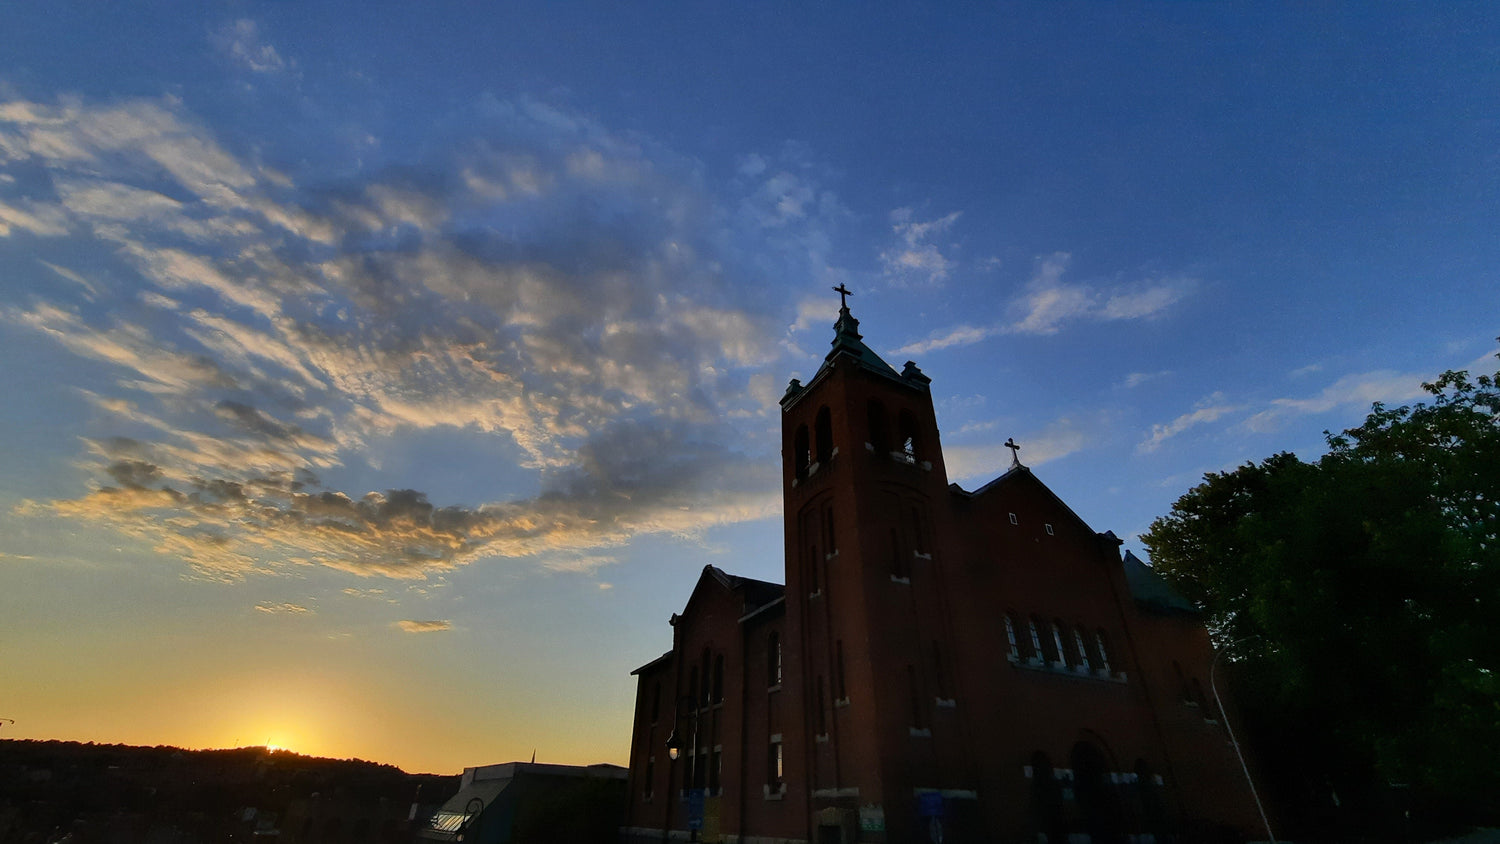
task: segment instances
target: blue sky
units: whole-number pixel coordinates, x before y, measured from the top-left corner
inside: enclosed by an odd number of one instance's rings
[[[931,376],[951,479],[973,489],[1005,468],[1013,436],[1024,460],[1093,527],[1134,538],[1203,475],[1286,449],[1315,457],[1324,431],[1356,424],[1374,401],[1406,403],[1445,368],[1494,371],[1500,195],[1500,18],[1488,4],[1013,4],[952,6],[513,4],[233,3],[41,4],[11,10],[0,43],[0,455],[0,707],[9,735],[210,746],[270,743],[439,771],[521,757],[563,762],[623,761],[633,692],[627,672],[670,646],[667,624],[703,564],[780,580],[777,396],[822,360],[844,283],[868,343],[896,366],[912,358]]]

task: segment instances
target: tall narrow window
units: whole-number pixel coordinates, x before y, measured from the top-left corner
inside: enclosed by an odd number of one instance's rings
[[[913,537],[913,548],[916,553],[927,554],[929,550],[926,541],[926,532],[923,517],[920,508],[913,506],[910,511]]]
[[[655,772],[654,773],[655,761],[655,756],[649,756],[646,762],[644,773],[644,789],[643,787],[644,798],[649,801],[652,797]]]
[[[1031,658],[1040,661],[1044,661],[1046,657],[1044,652],[1039,634],[1039,624],[1037,619],[1034,615],[1028,622],[1031,646]]]
[[[807,425],[799,425],[794,435],[793,451],[794,475],[799,480],[807,478],[810,457],[809,440]]]
[[[870,399],[867,408],[867,431],[870,443],[875,454],[883,456],[888,453],[891,449],[887,418],[884,405],[878,399]]]
[[[918,460],[921,449],[921,444],[919,440],[916,418],[909,410],[902,410],[898,417],[898,432],[897,436],[901,454],[907,462],[914,463]]]
[[[713,691],[711,683],[711,653],[709,649],[705,648],[702,655],[702,672],[703,682],[701,703],[705,707],[711,703]]]
[[[1105,633],[1102,628],[1096,631],[1095,637],[1097,658],[1099,663],[1099,670],[1108,676],[1111,672],[1111,668]]]
[[[722,654],[715,655],[714,666],[713,683],[712,702],[717,704],[723,702],[723,690],[724,658]]]
[[[693,708],[697,708],[699,697],[699,675],[697,667],[692,667],[690,671],[689,698],[692,704]]]
[[[769,745],[768,760],[768,784],[773,791],[779,790],[784,781],[784,764],[781,737],[778,733],[772,737]]]
[[[1020,654],[1013,618],[1011,614],[1007,613],[1003,617],[1009,657],[1013,662],[1019,660]]]
[[[708,787],[710,796],[720,794],[722,767],[722,749],[716,745],[710,752],[708,768]]]
[[[778,632],[772,631],[768,637],[767,666],[767,678],[768,686],[779,686],[782,681],[782,667],[781,646]]]
[[[833,448],[831,422],[831,415],[829,409],[825,406],[818,410],[815,421],[815,432],[814,436],[816,452],[815,459],[820,464],[826,464],[832,457]]]
[[[847,694],[845,670],[844,655],[841,639],[836,641],[836,683],[839,700],[846,700],[848,696]]]
[[[807,564],[809,587],[809,593],[816,593],[820,591],[820,570],[822,566],[822,559],[818,553],[818,545],[815,543],[810,546]]]
[[[1060,620],[1054,620],[1052,627],[1052,634],[1053,640],[1056,650],[1057,662],[1071,665],[1073,660],[1062,634],[1063,627]]]
[[[934,640],[932,644],[934,672],[933,676],[935,681],[937,697],[946,700],[953,698],[948,687],[947,676],[944,668],[943,653],[939,642]]]
[[[1087,649],[1082,628],[1075,628],[1073,632],[1076,648],[1078,666],[1086,672],[1089,670],[1090,666]]]
[[[890,537],[892,560],[892,575],[897,578],[906,579],[910,578],[910,556],[906,554],[904,546],[901,540],[899,528],[893,526],[890,530]]]
[[[1208,705],[1198,678],[1194,677],[1191,681],[1193,701],[1197,704],[1204,713],[1205,718],[1212,717],[1208,709]]]
[[[825,681],[823,675],[818,675],[817,679],[816,710],[815,719],[817,735],[827,735],[825,689]]]
[[[913,666],[908,665],[908,672],[912,710],[911,719],[911,724],[914,728],[921,729],[925,727],[925,711],[916,674]]]

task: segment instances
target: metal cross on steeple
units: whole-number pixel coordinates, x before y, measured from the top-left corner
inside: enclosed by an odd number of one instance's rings
[[[842,282],[839,286],[832,288],[834,291],[839,293],[841,298],[841,309],[847,309],[846,297],[854,294],[846,289]]]
[[[1008,438],[1004,446],[1012,450],[1013,468],[1022,466],[1021,465],[1018,454],[1021,447],[1014,442],[1013,438]]]

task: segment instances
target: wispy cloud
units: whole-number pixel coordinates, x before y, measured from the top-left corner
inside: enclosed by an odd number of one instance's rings
[[[531,102],[486,103],[487,136],[462,143],[425,169],[379,172],[335,187],[301,183],[230,153],[174,101],[126,101],[108,104],[0,102],[0,166],[49,173],[50,189],[5,201],[43,223],[11,224],[3,236],[83,236],[111,247],[120,263],[98,276],[55,266],[98,301],[82,307],[55,296],[0,313],[117,376],[113,390],[95,397],[103,422],[121,433],[87,443],[96,485],[75,498],[28,504],[29,511],[105,524],[188,562],[205,576],[229,580],[299,562],[408,579],[488,557],[531,558],[552,567],[592,568],[612,560],[600,552],[644,532],[692,536],[713,525],[766,516],[776,510],[775,477],[727,420],[767,413],[763,367],[779,353],[784,316],[762,297],[739,297],[734,282],[763,270],[743,255],[774,256],[803,275],[827,264],[818,222],[843,212],[807,178],[746,187],[768,213],[806,222],[776,229],[714,209],[693,168],[576,115]],[[439,428],[510,438],[542,487],[536,496],[473,504],[431,504],[426,493],[396,485],[380,493],[324,487],[327,471],[367,458],[370,441]],[[757,249],[731,248],[733,238],[768,228]],[[244,49],[269,68],[276,53]]]
[[[452,623],[447,620],[401,620],[394,625],[406,633],[430,633],[447,631],[452,629]]]
[[[275,603],[263,602],[256,605],[255,609],[260,612],[270,614],[287,614],[292,615],[311,614],[312,610],[307,607],[301,605],[290,603]]]
[[[1038,260],[1035,271],[1022,293],[1009,304],[1010,319],[976,324],[972,322],[936,329],[923,338],[893,349],[893,354],[918,354],[979,343],[1000,334],[1053,335],[1072,323],[1138,319],[1154,317],[1185,297],[1195,284],[1187,278],[1157,279],[1108,287],[1064,282],[1063,278],[1071,259],[1067,253],[1054,253]]]
[[[999,329],[993,326],[986,327],[969,325],[959,326],[941,329],[925,338],[902,346],[892,352],[897,355],[915,355],[951,347],[968,345],[979,342],[997,333]]]
[[[1188,278],[1157,279],[1103,289],[1092,285],[1068,283],[1062,280],[1071,259],[1069,254],[1059,252],[1040,258],[1037,269],[1022,295],[1011,306],[1015,319],[1006,326],[1006,330],[1014,333],[1048,335],[1057,333],[1067,323],[1081,321],[1109,321],[1150,317],[1160,313],[1186,296],[1195,284]]]
[[[1216,392],[1198,401],[1193,410],[1181,415],[1166,423],[1153,425],[1149,436],[1137,446],[1137,452],[1146,453],[1156,450],[1166,441],[1196,426],[1214,422],[1228,415],[1242,410],[1244,406],[1228,403],[1222,392]]]
[[[1133,389],[1149,382],[1171,375],[1171,371],[1166,370],[1154,372],[1133,372],[1128,374],[1119,385],[1126,389]]]
[[[881,253],[880,258],[886,277],[901,286],[938,284],[945,281],[957,264],[950,255],[953,246],[933,241],[947,234],[960,217],[962,212],[956,211],[932,220],[917,221],[911,208],[899,208],[892,212],[890,219],[896,243]]]
[[[1091,439],[1087,425],[1071,417],[1063,417],[1052,422],[1040,430],[1029,432],[1015,438],[1022,448],[1019,455],[1022,463],[1029,467],[1037,467],[1086,448]],[[944,450],[945,464],[951,479],[985,482],[1002,473],[1011,466],[1012,452],[1004,444],[1004,440],[997,438],[992,441],[978,445],[947,446]],[[987,426],[985,430],[993,430],[994,426]]]
[[[1383,370],[1343,376],[1314,395],[1300,398],[1278,398],[1271,401],[1269,407],[1249,417],[1244,424],[1250,431],[1261,432],[1276,430],[1287,417],[1323,413],[1342,407],[1366,407],[1375,402],[1402,402],[1420,399],[1427,395],[1421,385],[1429,376]]]
[[[213,33],[210,40],[220,53],[238,67],[256,73],[272,74],[286,72],[292,69],[292,64],[281,56],[272,44],[266,43],[257,23],[250,19],[239,19],[223,25]]]

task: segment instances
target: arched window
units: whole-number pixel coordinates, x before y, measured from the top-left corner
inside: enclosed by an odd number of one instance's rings
[[[1054,775],[1049,756],[1039,751],[1032,755],[1030,761],[1032,790],[1031,797],[1032,822],[1038,834],[1038,840],[1057,842],[1066,840],[1061,788]]]
[[[799,426],[794,434],[793,453],[794,475],[798,480],[805,479],[807,475],[810,458],[808,429],[805,424]]]
[[[1212,718],[1213,714],[1209,710],[1199,679],[1195,677],[1191,679],[1192,695],[1192,699],[1199,707],[1202,712],[1204,718]]]
[[[875,454],[884,457],[891,449],[888,422],[885,406],[877,399],[870,399],[867,408],[867,436]]]
[[[1052,625],[1052,636],[1054,645],[1056,649],[1056,660],[1070,666],[1074,665],[1075,660],[1063,636],[1063,626],[1061,620],[1055,619]]]
[[[898,417],[898,428],[897,437],[900,452],[907,462],[914,463],[918,460],[921,452],[916,417],[908,410],[902,410]]]
[[[816,460],[819,464],[826,464],[832,457],[833,448],[831,422],[831,415],[829,409],[825,406],[819,409],[815,421],[815,432]]]
[[[1159,834],[1162,830],[1165,813],[1160,791],[1155,775],[1150,765],[1143,759],[1138,759],[1135,764],[1134,771],[1136,778],[1136,790],[1139,800],[1142,825],[1145,832]]]
[[[1073,633],[1079,667],[1086,673],[1090,668],[1088,653],[1083,632],[1081,628],[1074,628]]]
[[[1095,633],[1096,655],[1099,669],[1103,674],[1107,676],[1111,674],[1111,667],[1105,631],[1101,628]]]
[[[779,686],[782,681],[782,659],[779,632],[773,631],[768,635],[767,678],[768,686]]]
[[[910,575],[910,555],[905,551],[898,527],[892,526],[890,530],[892,561],[892,575],[897,578],[908,579]]]
[[[1028,622],[1031,645],[1031,658],[1038,661],[1045,661],[1046,657],[1039,634],[1040,625],[1038,619],[1033,615]]]
[[[1019,661],[1020,653],[1015,628],[1011,613],[1006,613],[1003,617],[1009,657],[1011,661]]]

